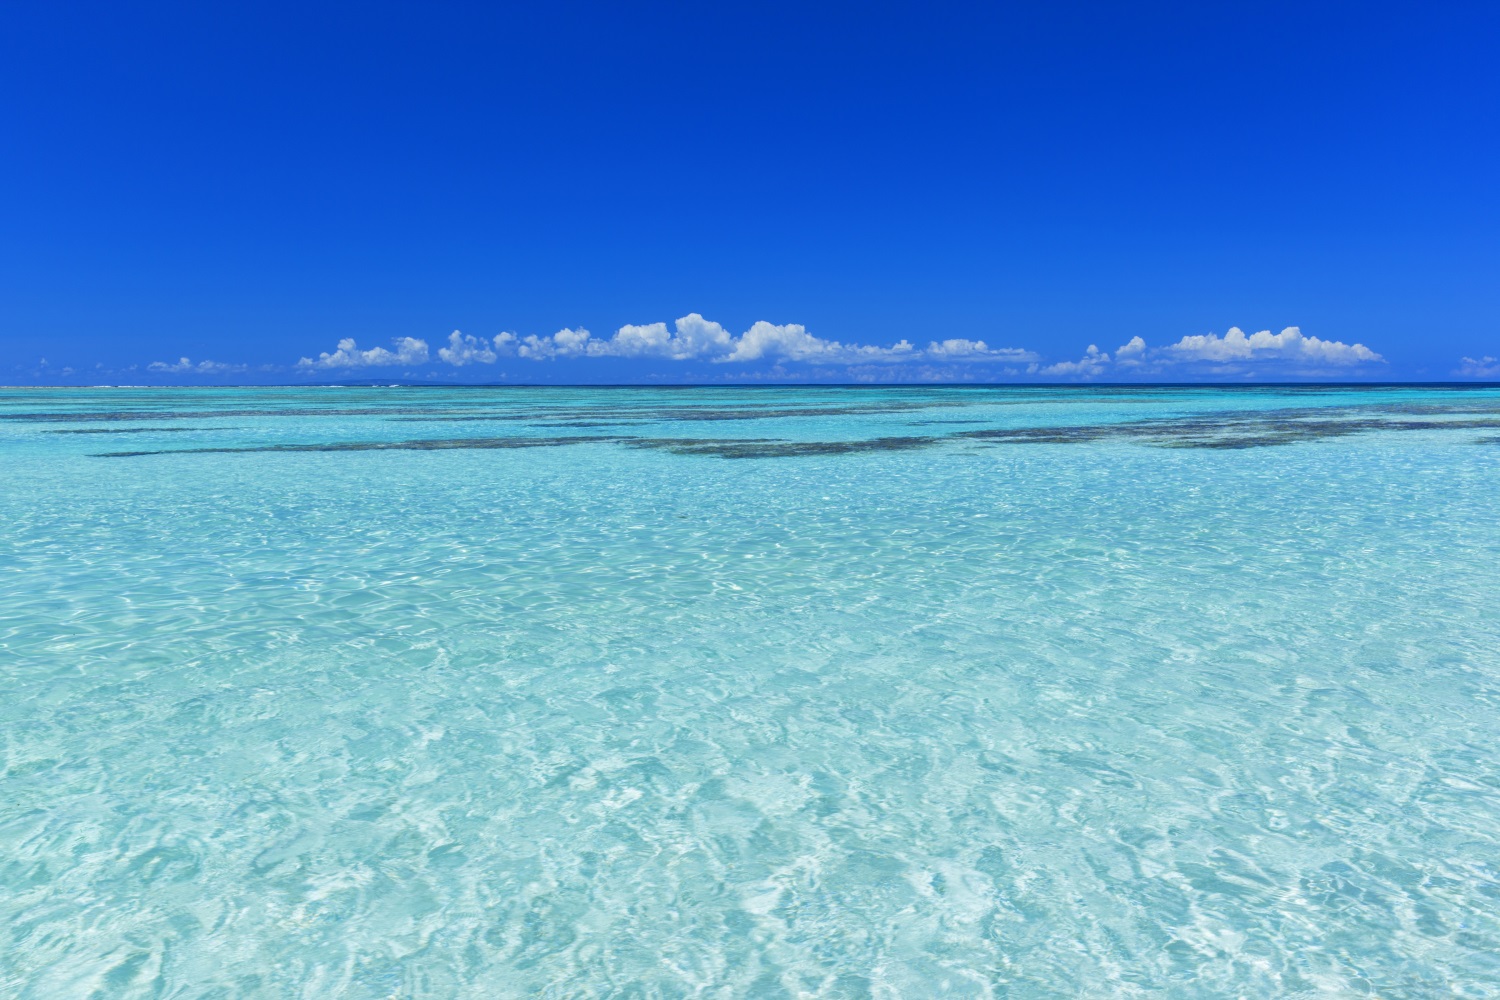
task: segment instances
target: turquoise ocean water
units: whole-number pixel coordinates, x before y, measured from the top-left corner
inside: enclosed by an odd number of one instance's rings
[[[0,996],[17,998],[752,997],[1490,997],[1500,986],[1500,389],[1376,389],[147,389],[0,390]]]

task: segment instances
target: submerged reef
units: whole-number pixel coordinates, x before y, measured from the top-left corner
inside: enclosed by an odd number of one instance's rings
[[[915,450],[940,446],[1071,445],[1116,441],[1168,449],[1238,450],[1291,445],[1379,432],[1500,430],[1500,400],[1482,399],[1429,403],[1409,401],[1352,405],[1282,407],[1263,410],[1229,410],[1097,423],[974,428],[940,433],[891,434],[855,440],[800,440],[782,437],[737,438],[661,437],[630,433],[528,436],[524,434],[382,441],[365,440],[99,452],[96,457],[122,458],[154,455],[269,452],[416,451],[543,448],[587,444],[609,444],[688,455],[735,459],[785,458]],[[560,406],[455,414],[434,409],[398,408],[287,409],[275,415],[379,416],[393,422],[511,422],[533,429],[589,430],[645,424],[888,415],[931,408],[970,406],[981,400],[958,397],[954,399],[757,409],[749,406]],[[260,415],[262,411],[224,410],[171,413],[132,411],[61,414],[10,414],[7,419],[114,422],[177,417]],[[234,429],[149,426],[48,429],[48,433],[133,433]],[[904,422],[910,428],[983,423],[982,419],[921,418]],[[1486,436],[1480,443],[1495,443],[1499,438]]]

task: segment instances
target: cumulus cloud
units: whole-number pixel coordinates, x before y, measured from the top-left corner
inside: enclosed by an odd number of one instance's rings
[[[587,339],[581,343],[571,342],[566,353],[600,357],[653,357],[679,361],[746,362],[767,359],[798,361],[851,361],[903,355],[914,349],[904,340],[890,348],[848,345],[814,336],[799,324],[779,325],[760,320],[738,337],[720,324],[693,312],[676,320],[670,330],[664,322],[641,325],[626,324],[608,339]],[[542,340],[533,351],[523,347],[521,355],[541,359],[565,355],[565,351]],[[555,341],[571,331],[563,331],[550,338]]]
[[[1384,358],[1360,343],[1351,344],[1304,336],[1298,327],[1289,327],[1274,335],[1267,330],[1248,335],[1235,326],[1221,337],[1211,334],[1185,336],[1167,349],[1178,359],[1192,361],[1224,362],[1258,360],[1298,361],[1321,365],[1345,366],[1383,362]]]
[[[425,364],[429,358],[428,344],[424,340],[410,337],[402,337],[394,339],[395,351],[380,347],[364,350],[358,349],[355,338],[342,338],[333,353],[324,352],[315,360],[304,356],[298,362],[296,367],[318,369],[351,368]]]
[[[248,366],[241,364],[234,364],[205,360],[195,363],[185,356],[174,363],[155,361],[147,365],[149,371],[168,373],[191,374],[212,374],[247,371]]]
[[[1296,327],[1247,334],[1236,326],[1224,334],[1186,335],[1174,343],[1153,347],[1137,334],[1110,353],[1091,343],[1079,359],[1048,362],[1030,349],[991,346],[986,340],[960,336],[932,339],[922,348],[905,339],[886,347],[820,338],[801,324],[758,321],[739,335],[693,312],[671,323],[625,324],[610,337],[595,337],[583,327],[561,329],[550,335],[503,333],[487,338],[452,331],[433,359],[455,367],[492,364],[505,355],[534,361],[617,358],[705,362],[746,368],[746,374],[728,377],[856,377],[879,381],[911,379],[948,381],[1001,375],[1084,380],[1113,377],[1135,379],[1166,375],[1254,376],[1260,373],[1310,376],[1384,363],[1383,357],[1366,346],[1305,335]],[[301,369],[329,369],[426,364],[430,357],[425,340],[402,336],[391,347],[359,348],[351,337],[339,341],[336,351],[297,362]],[[194,363],[185,358],[174,364],[153,363],[152,371],[202,374],[246,369],[207,361]],[[1455,375],[1478,378],[1500,378],[1500,358],[1464,358]]]
[[[1500,379],[1500,358],[1486,355],[1480,358],[1463,357],[1459,368],[1453,373],[1465,377],[1485,379]]]
[[[733,351],[721,360],[728,362],[752,361],[767,357],[793,361],[839,361],[870,360],[909,354],[913,347],[905,340],[890,348],[859,345],[848,345],[814,336],[799,324],[776,325],[765,321],[758,321],[735,342]]]
[[[666,324],[660,322],[651,324],[639,325],[628,324],[621,327],[612,339],[614,351],[621,356],[633,357],[642,356],[691,357],[691,353],[682,350],[686,345],[673,343],[673,337]],[[601,349],[605,346],[601,344],[595,346]]]
[[[938,360],[983,360],[1019,363],[1040,361],[1040,357],[1033,352],[1016,348],[990,348],[985,341],[962,338],[953,338],[929,343],[925,351],[927,357]]]
[[[678,360],[722,357],[735,349],[735,338],[719,323],[707,320],[696,312],[675,320],[674,331],[669,331],[665,323],[660,322],[646,325],[628,325],[621,327],[611,340],[594,344],[596,356],[608,355],[630,357],[654,356]]]
[[[611,337],[595,338],[586,328],[565,328],[549,335],[502,333],[487,339],[454,330],[436,352],[436,360],[455,367],[493,363],[507,354],[538,362],[572,358],[657,358],[667,360],[738,364],[758,362],[823,363],[834,365],[887,364],[904,361],[1038,363],[1041,356],[1020,348],[992,347],[984,340],[961,338],[933,340],[923,350],[905,338],[890,346],[849,343],[818,337],[801,324],[758,321],[738,335],[694,312],[668,323],[622,325]],[[328,369],[425,364],[429,359],[427,341],[405,336],[394,341],[394,350],[382,347],[359,349],[352,337],[340,340],[335,351],[298,361],[299,369]]]
[[[1350,344],[1303,335],[1297,327],[1288,327],[1279,334],[1262,331],[1248,335],[1238,328],[1231,328],[1223,337],[1213,334],[1184,336],[1178,342],[1154,349],[1138,334],[1109,354],[1090,344],[1082,359],[1045,365],[1035,364],[1028,366],[1027,374],[1085,379],[1097,378],[1112,374],[1134,378],[1187,371],[1251,376],[1250,362],[1282,374],[1320,374],[1332,369],[1384,363],[1384,358],[1361,343]]]
[[[439,348],[438,355],[443,362],[459,367],[472,363],[493,363],[497,358],[496,346],[508,344],[503,338],[514,339],[513,335],[505,334],[498,335],[492,343],[474,336],[464,334],[456,330],[449,335],[448,346]]]
[[[796,360],[821,359],[844,349],[842,344],[813,336],[800,324],[777,325],[764,321],[758,321],[738,339],[731,354],[721,360],[730,361],[753,361],[769,356],[783,359]]]
[[[1036,374],[1092,378],[1104,374],[1110,365],[1111,357],[1109,353],[1099,351],[1097,345],[1089,344],[1083,357],[1077,361],[1065,361],[1035,368]],[[1126,350],[1130,350],[1132,345],[1126,345]]]
[[[516,341],[519,356],[537,361],[568,357],[659,358],[678,361],[697,360],[726,363],[771,360],[845,363],[913,357],[920,353],[905,339],[890,347],[849,344],[817,337],[800,324],[779,325],[760,320],[739,336],[694,312],[676,320],[670,329],[665,322],[622,326],[610,338],[594,338],[586,329],[564,329],[550,336],[531,335]]]
[[[588,353],[594,356],[639,357],[656,357],[678,360],[713,358],[724,356],[734,349],[736,339],[721,324],[704,319],[701,315],[693,313],[676,321],[671,331],[664,322],[641,325],[628,324],[620,328],[612,338],[591,342]]]
[[[1130,341],[1118,348],[1115,353],[1115,364],[1126,366],[1132,366],[1140,364],[1143,360],[1147,351],[1147,345],[1143,338],[1138,335],[1133,337]]]
[[[533,360],[548,360],[560,357],[575,357],[589,353],[591,335],[588,330],[581,327],[577,329],[565,328],[550,336],[529,335],[517,341],[517,352],[521,357]]]

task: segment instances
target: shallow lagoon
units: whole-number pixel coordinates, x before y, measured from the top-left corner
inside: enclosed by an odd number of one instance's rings
[[[0,390],[0,996],[55,997],[1495,996],[1500,984],[1500,389],[1272,388]]]

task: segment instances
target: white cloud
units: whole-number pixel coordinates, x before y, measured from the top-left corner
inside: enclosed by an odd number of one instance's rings
[[[1039,354],[1020,348],[991,346],[985,340],[963,337],[933,339],[920,349],[904,338],[890,347],[847,343],[815,336],[800,324],[755,323],[739,335],[695,312],[674,321],[622,326],[609,338],[594,338],[586,328],[565,328],[546,336],[502,332],[487,340],[454,330],[432,358],[456,367],[493,363],[506,354],[537,361],[576,358],[653,358],[741,365],[752,364],[759,377],[839,377],[838,373],[881,380],[911,377],[950,380],[1005,374],[1085,380],[1112,376],[1136,379],[1175,372],[1251,376],[1259,372],[1299,375],[1325,374],[1334,369],[1384,363],[1382,356],[1365,346],[1306,336],[1296,327],[1248,334],[1234,327],[1225,334],[1188,335],[1167,346],[1151,347],[1137,334],[1110,354],[1091,343],[1080,359],[1044,363]],[[336,351],[298,361],[299,369],[326,369],[425,364],[430,360],[426,341],[402,336],[390,348],[359,349],[352,338],[340,339]],[[203,374],[246,370],[245,366],[183,359],[176,363],[153,362],[151,371]],[[1455,375],[1500,379],[1500,358],[1464,358]]]
[[[673,337],[665,323],[660,322],[646,325],[627,324],[621,327],[609,342],[602,342],[595,347],[600,350],[608,349],[621,356],[674,356],[680,346],[672,343]]]
[[[928,344],[926,351],[928,356],[954,358],[988,354],[988,348],[986,342],[978,340],[954,338]]]
[[[825,340],[808,333],[802,324],[775,325],[766,321],[757,321],[737,341],[732,352],[721,360],[730,362],[751,361],[767,357],[798,361],[813,360],[831,360],[847,351],[878,353],[880,349],[853,346],[848,348],[836,341]]]
[[[1205,367],[1215,374],[1251,375],[1246,363],[1270,365],[1270,369],[1286,374],[1318,374],[1332,368],[1384,363],[1383,357],[1360,343],[1348,344],[1303,335],[1297,327],[1288,327],[1278,334],[1262,331],[1247,336],[1240,328],[1232,328],[1222,337],[1212,334],[1186,336],[1166,347],[1152,348],[1138,334],[1114,351],[1113,357],[1090,344],[1082,359],[1043,365],[1028,366],[1028,374],[1093,379],[1113,372],[1137,377],[1185,369],[1202,371]]]
[[[676,361],[702,360],[717,363],[786,362],[821,363],[832,365],[886,364],[905,361],[1039,363],[1040,355],[1018,348],[994,348],[982,340],[958,338],[931,341],[924,350],[904,339],[888,347],[843,342],[817,337],[800,324],[776,324],[759,320],[739,336],[695,312],[677,319],[670,328],[665,322],[621,326],[611,338],[594,338],[586,328],[565,328],[549,335],[501,333],[488,340],[454,330],[436,352],[436,360],[459,368],[471,364],[493,364],[501,355],[516,355],[536,362],[573,358],[658,358]],[[299,359],[298,369],[332,369],[425,364],[430,360],[427,341],[405,336],[394,341],[394,349],[379,347],[362,350],[351,337],[339,340],[336,351]]]
[[[1128,366],[1140,364],[1146,354],[1147,346],[1143,338],[1137,335],[1116,350],[1115,355],[1116,365]]]
[[[588,352],[594,356],[642,357],[650,356],[681,360],[722,357],[735,349],[736,340],[722,325],[705,319],[696,312],[675,320],[675,332],[669,332],[666,324],[661,322],[645,325],[624,325],[608,341],[595,341]]]
[[[1235,326],[1222,337],[1212,334],[1185,336],[1167,349],[1178,359],[1188,361],[1224,362],[1258,360],[1298,361],[1322,365],[1346,366],[1385,361],[1382,357],[1360,343],[1351,344],[1304,336],[1298,327],[1289,327],[1274,335],[1267,330],[1248,335]]]
[[[854,361],[909,354],[914,348],[904,340],[890,348],[847,345],[813,336],[800,324],[778,325],[759,320],[737,338],[723,326],[694,312],[676,320],[671,330],[664,322],[641,325],[626,324],[607,340],[591,339],[566,351],[547,342],[547,338],[527,338],[521,355],[541,359],[584,353],[591,357],[656,357],[673,360],[706,360],[716,362],[745,362],[766,359],[802,361]],[[564,331],[551,338],[555,341],[570,331]]]
[[[574,357],[590,352],[591,333],[582,327],[577,329],[565,328],[549,337],[540,337],[536,335],[529,335],[517,341],[517,351],[521,357],[536,360],[548,360],[560,357]]]
[[[305,356],[298,361],[297,367],[322,369],[341,368],[350,368],[425,364],[429,359],[428,344],[423,340],[410,337],[399,337],[392,342],[397,346],[395,351],[380,347],[363,350],[358,349],[354,338],[344,338],[339,341],[335,353],[323,352],[316,361]]]
[[[510,354],[516,342],[516,334],[510,333],[495,334],[495,340],[486,340],[456,330],[449,334],[449,346],[438,348],[438,357],[455,367],[462,367],[466,364],[493,364],[500,354]]]
[[[1460,367],[1453,373],[1461,376],[1484,379],[1500,379],[1500,358],[1486,355],[1480,358],[1462,357]]]
[[[1081,360],[1060,362],[1037,368],[1036,373],[1046,375],[1060,375],[1087,378],[1097,377],[1106,371],[1111,361],[1110,353],[1099,351],[1097,345],[1090,344]],[[1125,347],[1130,350],[1135,341]]]
[[[495,353],[485,341],[456,330],[449,334],[449,346],[438,348],[438,358],[456,367],[462,367],[466,364],[495,364]]]
[[[238,372],[247,370],[248,366],[241,364],[232,364],[205,360],[195,363],[186,357],[182,357],[176,363],[152,362],[147,367],[150,371],[170,373],[212,374],[230,372]]]
[[[1015,348],[990,348],[985,341],[962,338],[953,338],[929,343],[924,353],[930,358],[937,360],[977,360],[998,361],[1014,363],[1035,362],[1040,361],[1040,356],[1031,351]]]
[[[595,339],[585,330],[565,329],[549,337],[528,336],[516,342],[520,356],[534,360],[550,360],[563,357],[653,357],[679,361],[746,362],[761,360],[812,361],[839,363],[910,358],[920,353],[905,339],[890,347],[847,344],[816,337],[799,324],[779,325],[760,320],[737,338],[723,326],[694,312],[676,320],[671,329],[663,322],[640,325],[626,324],[608,339]]]

